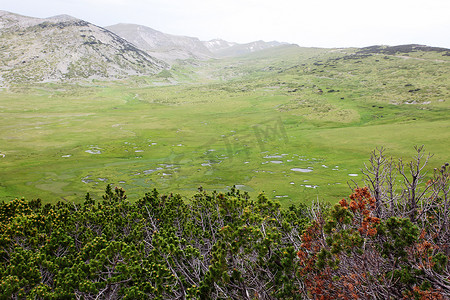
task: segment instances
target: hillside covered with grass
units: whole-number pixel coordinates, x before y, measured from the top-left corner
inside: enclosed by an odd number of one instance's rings
[[[165,193],[175,190],[190,197],[200,185],[206,190],[224,192],[234,185],[254,197],[264,191],[269,199],[280,201],[282,207],[315,200],[337,199],[348,192],[348,183],[362,178],[361,166],[374,148],[384,146],[393,157],[408,159],[414,154],[413,145],[424,145],[435,156],[431,159],[436,165],[448,159],[449,123],[450,57],[445,49],[410,46],[332,49],[308,48],[286,45],[232,58],[182,61],[156,75],[133,77],[126,80],[53,83],[11,85],[0,90],[0,199],[8,201],[15,198],[41,198],[44,203],[55,203],[60,200],[79,202],[87,192],[96,197],[100,197],[106,184],[123,187],[133,199],[153,188]]]

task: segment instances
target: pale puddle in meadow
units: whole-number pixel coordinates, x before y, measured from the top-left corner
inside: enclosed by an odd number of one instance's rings
[[[96,181],[93,180],[88,178],[93,177],[90,175],[85,176],[87,177],[82,178],[82,179],[81,181],[86,184],[88,184]]]
[[[293,162],[295,158],[300,161],[306,162],[307,161],[312,161],[316,162],[318,160],[314,158],[309,159],[304,156],[301,156],[297,154],[293,154],[291,158],[286,160],[287,163]],[[308,167],[306,168],[291,168],[290,170],[294,172],[309,173],[314,171],[313,167]],[[283,158],[289,154],[274,154],[272,155],[267,155],[263,157],[266,159],[276,159]],[[276,164],[282,164],[285,162],[281,160],[270,160],[260,163],[264,165],[271,163]],[[308,184],[298,184],[302,187],[315,189],[319,187],[318,185]],[[254,172],[259,173],[259,172],[264,173],[275,173],[270,171],[255,170]],[[286,195],[278,195],[274,198],[284,198],[289,197]],[[295,185],[295,182],[292,181],[288,183],[291,185]],[[321,165],[324,169],[329,167],[323,164]],[[310,180],[305,180],[302,182],[307,182]]]
[[[252,172],[259,173],[265,173],[274,174],[276,173],[272,171],[260,170],[255,170]]]
[[[308,173],[313,171],[312,167],[308,167],[307,169],[301,168],[292,168],[291,171],[297,172]]]
[[[154,169],[144,170],[143,173],[147,175],[148,174],[150,174],[158,170],[163,170],[163,168],[158,168]],[[134,175],[139,175],[142,173],[137,173]]]
[[[283,158],[289,154],[275,154],[273,155],[267,155],[262,158],[269,159],[278,159]],[[262,164],[264,165],[270,163],[277,164],[281,164],[285,162],[281,160],[268,160],[261,163]],[[287,160],[289,162],[293,160]]]
[[[91,175],[87,175],[87,176],[82,178],[81,181],[86,184],[92,183],[97,184],[98,184],[98,182],[92,179],[89,179],[93,176]],[[100,177],[96,179],[102,182],[107,182],[108,180],[107,178],[103,178]]]
[[[96,146],[90,146],[90,149],[85,151],[86,152],[92,154],[103,154],[101,153],[103,152],[99,151],[103,149]]]
[[[175,164],[159,164],[160,167],[154,168],[156,169],[151,169],[145,170],[142,172],[144,175],[148,175],[158,171],[167,170],[165,169],[171,170],[175,170],[179,168],[174,165]],[[170,176],[173,174],[164,172],[160,175],[165,176]],[[140,171],[139,173],[133,174],[136,176],[141,175]]]
[[[317,163],[321,160],[314,158],[309,159],[304,156],[301,156],[297,154],[293,154],[291,159],[286,160],[286,162],[292,162],[296,159],[305,162],[309,161],[313,163]],[[303,180],[303,184],[297,184],[293,181],[289,182],[290,185],[297,185],[302,187],[307,188],[315,189],[320,187],[318,185],[310,184],[305,184],[310,180]],[[314,171],[314,167],[308,167],[306,168],[291,168],[290,170],[294,172],[309,173]],[[262,158],[269,159],[283,158],[289,154],[275,154],[273,155],[267,155]],[[276,164],[281,164],[285,162],[281,160],[268,160],[260,163],[264,165],[271,163]],[[340,171],[337,165],[333,167],[325,164],[321,164],[320,166],[326,169],[330,169],[334,171]],[[259,170],[254,170],[255,173],[268,173],[273,174],[276,172]],[[287,198],[289,195],[278,195],[274,198]],[[351,172],[348,176],[355,177],[360,175]],[[331,183],[327,185],[338,185],[342,183]],[[247,161],[243,164],[248,163]]]
[[[202,163],[201,164],[202,167],[210,167],[217,164],[221,164],[224,160],[228,158],[229,157],[225,156],[222,155],[221,157],[217,157],[217,160],[207,160],[206,162]]]
[[[309,160],[315,161],[318,159],[314,158],[309,159],[304,156],[301,156],[297,154],[293,154],[292,159],[288,159],[285,161],[289,163],[294,161],[293,158],[298,157],[296,158],[300,161],[311,161]],[[291,168],[290,170],[295,172],[308,173],[313,171],[313,167],[309,167],[307,168]],[[266,159],[283,158],[289,154],[274,154],[272,155],[267,155],[263,157]],[[281,160],[269,160],[261,163],[263,165],[271,163],[274,164],[282,164],[285,162]],[[321,167],[328,168],[328,166],[324,165]]]
[[[308,188],[312,188],[315,189],[319,187],[318,185],[306,184],[299,184],[299,186]],[[290,182],[291,185],[295,185],[295,182]],[[309,180],[303,180],[303,182],[309,182]]]
[[[313,158],[309,158],[297,154],[293,154],[292,159],[288,159],[285,161],[289,163],[295,160],[304,162],[319,163],[320,159]],[[316,189],[320,187],[318,185],[310,184],[305,184],[308,180],[303,180],[303,184],[297,184],[293,181],[289,182],[290,185],[297,185],[306,188]],[[297,167],[289,169],[294,172],[309,173],[314,171],[314,167],[300,168]],[[265,159],[278,158],[283,158],[289,154],[275,154],[273,155],[268,155],[264,156]],[[281,160],[268,160],[260,163],[264,165],[271,163],[276,164],[281,164],[285,162]],[[334,171],[340,171],[338,166],[331,166],[323,164],[320,164],[321,167],[325,169],[330,169]],[[259,170],[254,170],[255,173],[268,173],[272,174],[275,172]],[[351,172],[348,176],[355,177],[360,175]],[[283,195],[279,195],[275,198],[284,198],[289,196]],[[327,185],[338,185],[342,183],[331,183]]]
[[[268,159],[273,158],[283,158],[283,155],[266,155],[264,158]]]
[[[307,188],[311,188],[315,189],[319,187],[318,185],[299,185]]]
[[[100,154],[103,153],[99,150],[86,150],[85,152],[92,154]]]

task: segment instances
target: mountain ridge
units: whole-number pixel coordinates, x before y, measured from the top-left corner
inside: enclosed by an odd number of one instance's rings
[[[15,83],[57,82],[90,79],[107,80],[125,78],[130,76],[153,75],[168,69],[179,61],[193,61],[234,57],[274,49],[277,56],[277,47],[298,45],[274,41],[266,42],[261,40],[243,44],[217,39],[202,41],[196,37],[167,34],[143,25],[124,23],[103,27],[88,22],[69,15],[58,15],[46,18],[31,17],[0,10],[0,50],[2,54],[0,58],[0,87]],[[450,56],[450,49],[414,44],[393,46],[378,45],[359,48],[333,48],[336,49],[351,49],[349,55],[385,54],[390,55],[420,51],[433,51],[442,52],[444,56]]]
[[[22,16],[17,14],[0,11],[0,34],[2,57],[0,68],[0,85],[10,82],[47,82],[86,78],[95,79],[122,78],[135,75],[155,74],[168,67],[168,64],[149,55],[124,39],[105,29],[89,22],[69,16],[63,15],[47,18],[37,18]]]
[[[202,41],[196,37],[185,36],[168,34],[143,25],[126,23],[121,23],[104,27],[113,32],[154,56],[167,61],[172,62],[179,59],[204,59],[237,56],[278,46],[288,44],[276,41],[266,42],[261,40],[243,44],[227,41],[220,39],[215,39],[208,41]]]
[[[211,58],[212,54],[203,44],[198,38],[194,37],[183,36],[167,34],[149,27],[137,24],[122,23],[104,27],[133,44],[137,47],[158,58],[168,62],[172,62],[179,59],[200,59]]]

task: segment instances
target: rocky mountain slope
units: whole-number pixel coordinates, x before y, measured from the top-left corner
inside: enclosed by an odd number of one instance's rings
[[[230,42],[220,39],[214,39],[212,40],[203,42],[206,47],[213,53],[219,53],[236,45],[239,45],[236,43]]]
[[[0,10],[0,87],[9,83],[40,82],[57,81],[84,78],[97,78],[101,79],[112,78],[119,78],[133,75],[154,74],[167,67],[167,64],[153,57],[117,35],[105,29],[85,21],[64,15],[43,19],[23,16]]]
[[[242,55],[282,45],[282,43],[258,41],[246,44],[239,44],[217,39],[209,41],[201,41],[197,38],[167,34],[142,25],[128,24],[119,24],[103,28],[82,20],[66,15],[61,15],[43,19],[24,16],[0,10],[0,87],[13,83],[53,82],[84,79],[107,79],[122,78],[132,75],[151,75],[169,67],[178,60],[195,59],[207,59]]]
[[[145,26],[133,24],[115,24],[117,25],[107,26],[106,28],[132,43],[139,48],[145,50],[151,55],[159,58],[168,62],[172,62],[178,59],[205,59],[215,57],[225,57],[236,56],[254,52],[282,45],[285,43],[257,41],[245,44],[240,44],[219,39],[215,39],[210,41],[201,41],[197,38],[193,37],[181,36],[173,35],[164,33]]]
[[[172,62],[179,59],[201,59],[210,58],[214,55],[210,51],[198,38],[192,37],[172,35],[161,32],[145,26],[133,24],[117,24],[105,27],[105,28],[115,33],[151,55],[168,62]]]

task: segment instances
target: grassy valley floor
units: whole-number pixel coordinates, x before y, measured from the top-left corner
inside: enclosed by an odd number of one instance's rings
[[[410,159],[414,152],[414,145],[424,145],[434,156],[430,162],[429,170],[449,160],[450,121],[449,116],[450,59],[438,53],[411,53],[410,59],[396,55],[375,54],[367,56],[354,55],[355,49],[316,49],[284,47],[238,58],[179,64],[159,77],[134,78],[126,81],[53,84],[11,86],[0,91],[0,200],[9,200],[17,197],[40,198],[45,202],[55,202],[62,199],[79,202],[88,191],[95,197],[102,194],[107,183],[123,187],[130,198],[138,198],[155,187],[162,192],[176,191],[189,197],[201,185],[204,189],[223,191],[234,185],[254,195],[263,191],[271,198],[277,199],[286,207],[292,203],[309,202],[319,198],[334,202],[349,193],[348,183],[362,181],[361,169],[374,148],[384,146],[392,157]]]

